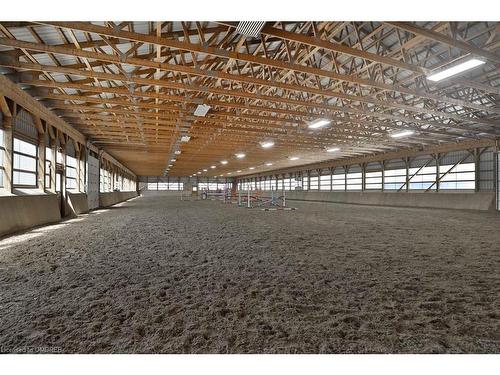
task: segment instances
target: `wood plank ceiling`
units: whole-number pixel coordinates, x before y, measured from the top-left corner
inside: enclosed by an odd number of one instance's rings
[[[248,37],[236,32],[237,22],[0,22],[0,72],[9,76],[35,97],[139,175],[164,175],[184,176],[195,174],[232,176],[328,160],[480,138],[497,138],[500,134],[498,97],[500,93],[499,24],[494,22],[420,22],[416,23],[372,22],[267,22],[258,37]],[[481,58],[485,64],[464,74],[434,83],[426,78],[430,72],[469,56]],[[329,119],[327,128],[312,130],[307,125],[317,119]],[[211,107],[206,117],[195,116],[194,112],[201,103]],[[410,137],[393,139],[391,133],[406,129],[414,131]],[[259,145],[264,141],[274,141],[274,147],[265,150]],[[246,153],[246,158],[236,159],[235,153]],[[327,153],[327,148],[338,148],[339,152]],[[181,136],[190,136],[189,142],[181,142]]]

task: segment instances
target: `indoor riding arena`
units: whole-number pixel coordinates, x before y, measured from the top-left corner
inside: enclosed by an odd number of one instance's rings
[[[498,22],[275,21],[110,21],[102,22],[0,21],[0,353],[251,353],[255,354],[350,353],[500,353],[500,30]]]

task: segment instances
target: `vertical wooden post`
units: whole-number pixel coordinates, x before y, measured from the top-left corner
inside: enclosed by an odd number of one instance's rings
[[[4,140],[4,146],[5,150],[4,155],[4,182],[3,180],[4,189],[12,194],[13,186],[13,163],[12,154],[13,142],[12,123],[13,117],[4,116],[3,120]]]
[[[409,177],[410,162],[410,158],[408,157],[405,158],[406,172],[406,178],[405,191],[408,192],[409,190],[410,180],[409,182],[410,175]]]
[[[44,133],[38,133],[38,161],[37,172],[38,186],[41,190],[45,191],[46,187],[45,180],[45,172],[46,162],[45,164],[46,156],[46,139]]]

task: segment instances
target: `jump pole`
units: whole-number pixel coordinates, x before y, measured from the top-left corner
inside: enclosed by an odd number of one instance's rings
[[[247,199],[247,208],[248,208],[252,207],[250,205],[250,190],[247,190],[248,194]]]

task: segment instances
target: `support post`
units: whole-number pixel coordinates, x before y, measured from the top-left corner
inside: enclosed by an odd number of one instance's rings
[[[4,155],[4,182],[3,180],[4,189],[10,193],[12,193],[13,187],[13,165],[12,154],[13,142],[12,123],[13,117],[4,116],[3,120],[4,138],[4,146],[5,150]]]
[[[44,133],[38,133],[38,162],[37,171],[38,187],[44,192],[46,188],[45,179],[45,170],[46,162],[45,164],[46,156],[46,141]]]

